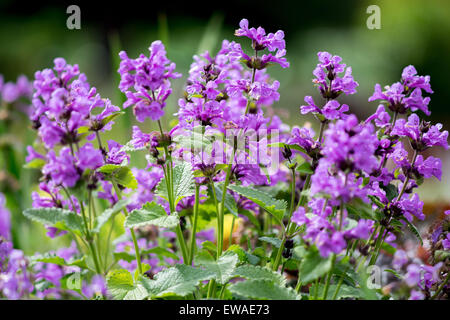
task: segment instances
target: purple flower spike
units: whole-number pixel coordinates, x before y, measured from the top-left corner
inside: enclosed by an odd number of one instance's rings
[[[150,53],[149,58],[142,54],[137,59],[129,59],[125,51],[121,51],[119,54],[121,61],[118,71],[121,76],[121,80],[118,88],[127,95],[128,100],[124,104],[124,108],[134,105],[134,112],[138,121],[143,122],[146,118],[150,118],[155,121],[160,119],[164,114],[165,101],[172,91],[170,87],[170,79],[175,79],[181,77],[181,74],[174,72],[175,68],[175,63],[171,62],[166,56],[166,51],[162,42],[158,40],[153,42],[149,48]]]

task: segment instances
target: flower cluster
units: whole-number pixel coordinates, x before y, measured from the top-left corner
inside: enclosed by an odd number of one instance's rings
[[[137,59],[130,59],[125,51],[121,51],[119,54],[121,60],[119,70],[121,77],[119,89],[126,94],[127,100],[124,104],[124,108],[134,105],[134,113],[138,121],[143,122],[146,118],[150,118],[154,121],[159,120],[164,114],[165,101],[172,92],[171,88],[170,79],[175,79],[181,77],[181,74],[174,72],[176,65],[167,58],[165,48],[161,41],[154,41],[149,48],[150,53],[148,58],[142,54]]]
[[[428,105],[430,101],[430,97],[423,97],[423,90],[428,93],[433,93],[430,83],[430,76],[418,76],[415,67],[411,65],[404,68],[401,77],[401,81],[385,87],[385,91],[382,91],[380,84],[376,84],[374,94],[369,99],[369,101],[381,100],[391,111],[402,114],[406,113],[408,110],[413,111],[422,110],[427,116],[431,113],[428,108]]]

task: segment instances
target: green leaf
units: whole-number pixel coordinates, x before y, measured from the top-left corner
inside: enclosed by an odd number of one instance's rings
[[[44,159],[38,158],[34,158],[34,159],[24,165],[23,167],[29,169],[42,169],[42,168],[45,164],[46,163]]]
[[[342,284],[339,291],[337,296],[336,297],[337,300],[347,298],[362,298],[363,296],[361,290],[357,288],[348,285]],[[331,299],[333,296],[337,288],[337,285],[333,284],[329,286],[329,290],[328,290],[326,299]],[[319,293],[322,293],[324,289],[324,285],[323,284],[319,284]],[[311,286],[310,290],[314,290],[313,287],[315,286]]]
[[[238,255],[239,261],[239,263],[244,263],[248,262],[247,253],[245,250],[238,245],[237,244],[233,244],[225,251],[229,252],[227,251],[233,252]]]
[[[124,209],[131,201],[130,199],[122,199],[117,202],[112,208],[107,209],[100,215],[96,218],[94,227],[91,232],[98,233],[99,233],[102,226],[115,216],[118,213]]]
[[[215,260],[209,253],[202,250],[196,255],[195,260],[196,264],[199,265],[204,266],[208,272],[212,272],[215,276],[216,281],[221,284],[226,284],[231,278],[238,262],[239,262],[239,258],[237,254],[231,251],[227,251],[220,256],[218,260]]]
[[[126,144],[121,147],[120,152],[133,152],[142,150],[146,149],[145,147],[137,148],[133,145],[131,141],[130,141],[126,143]]]
[[[308,162],[303,162],[301,165],[297,166],[296,171],[300,172],[301,173],[308,174],[312,174],[315,172],[312,169],[311,164]]]
[[[384,269],[384,271],[392,273],[396,278],[401,279],[404,277],[401,275],[396,271],[392,269]]]
[[[33,264],[37,262],[49,263],[54,264],[61,266],[75,266],[79,267],[83,269],[88,269],[88,267],[85,260],[87,256],[83,256],[79,258],[73,258],[68,261],[67,262],[64,258],[60,257],[53,253],[46,253],[44,254],[38,254],[31,257],[30,258],[30,263]]]
[[[121,111],[116,111],[118,112],[114,112],[105,118],[101,121],[103,127],[107,124],[112,121],[117,117],[123,114],[125,114],[125,112]]]
[[[229,185],[227,188],[245,197],[254,202],[273,215],[281,225],[287,205],[286,201],[282,200],[278,200],[273,198],[268,194],[262,191],[255,189],[251,187],[247,187],[235,185]]]
[[[159,227],[168,228],[172,228],[177,226],[179,222],[179,215],[175,212],[170,215],[168,215],[164,208],[160,205],[153,202],[150,203],[146,203],[141,209],[136,209],[131,212],[127,217],[124,224],[125,228],[133,228],[140,227],[148,225],[154,225]]]
[[[75,213],[71,211],[59,208],[32,208],[30,209],[26,209],[23,213],[26,217],[34,221],[40,222],[45,225],[55,226],[61,229],[66,230],[76,230],[80,231],[83,229],[81,217]]]
[[[198,284],[202,281],[211,279],[215,276],[213,272],[196,268],[182,264],[178,264],[173,267],[163,270],[155,275],[155,280],[151,280],[147,278],[142,278],[142,283],[151,298],[160,298],[174,295],[183,297],[194,292]]]
[[[153,247],[155,248],[140,250],[141,255],[154,254],[158,256],[159,257],[166,257],[171,258],[179,261],[179,257],[174,253],[165,248],[161,247]],[[136,259],[135,255],[127,252],[114,252],[114,257],[116,261],[120,260],[124,260],[128,262],[132,262]]]
[[[390,202],[398,196],[398,190],[396,186],[392,184],[387,184],[389,185],[385,186],[381,183],[380,184],[380,188],[384,190],[386,194],[386,196],[389,201]]]
[[[194,194],[194,179],[191,164],[187,162],[183,162],[173,167],[173,182],[174,204],[175,208],[179,201],[185,197],[190,196]],[[168,201],[169,201],[166,179],[162,178],[158,184],[156,188],[156,194],[161,197]]]
[[[238,217],[238,210],[236,202],[233,196],[227,192],[225,197],[225,201],[224,204],[230,213],[237,217]],[[215,184],[215,190],[217,198],[217,201],[220,203],[222,200],[223,183],[218,183],[220,184]],[[209,191],[211,189],[210,185],[209,187]]]
[[[450,257],[450,251],[446,250],[447,251],[441,250],[436,250],[434,254],[434,257],[437,262],[442,261]]]
[[[283,241],[278,238],[274,237],[269,237],[263,236],[265,237],[260,237],[259,240],[262,241],[267,242],[273,245],[274,247],[279,248],[280,248],[282,242]]]
[[[247,264],[237,267],[232,276],[236,276],[251,280],[266,280],[271,281],[278,284],[283,285],[285,284],[285,278],[281,274],[264,267],[256,266]]]
[[[250,222],[254,224],[257,229],[257,230],[261,230],[261,226],[258,220],[258,219],[252,211],[248,210],[241,210],[243,209],[239,210],[239,214],[240,214],[248,218]]]
[[[292,288],[288,288],[273,282],[274,281],[258,279],[260,280],[248,280],[235,283],[229,286],[229,291],[238,296],[239,297],[243,297],[251,299],[278,300],[298,300],[299,297]]]
[[[406,223],[411,232],[417,237],[423,247],[423,240],[421,236],[419,231],[418,230],[415,225],[410,222],[404,217],[402,217],[402,221],[403,219]]]
[[[372,202],[380,208],[383,209],[385,208],[385,204],[378,199],[378,197],[372,195],[368,195],[368,196],[372,201]]]
[[[113,164],[107,164],[97,169],[97,170],[105,175],[106,180],[113,181],[125,187],[132,189],[136,189],[138,184],[130,168],[126,166],[117,165]]]
[[[371,205],[364,202],[361,199],[357,198],[350,203],[345,205],[350,216],[366,219],[377,220],[376,217],[375,213],[372,209]]]
[[[110,273],[107,278],[107,287],[109,292],[115,300],[141,300],[145,299],[148,295],[148,293],[140,282],[136,283],[134,282],[132,274],[128,271],[124,269],[118,269],[120,270],[115,270]]]
[[[327,258],[323,258],[319,253],[318,250],[309,250],[306,255],[302,261],[299,268],[300,279],[303,284],[309,283],[326,274],[330,270],[332,265],[331,260],[331,256]]]
[[[289,147],[291,149],[293,149],[304,153],[307,154],[307,151],[303,148],[298,145],[294,144],[288,144],[280,142],[276,142],[278,143],[273,143],[268,145],[268,147],[276,147],[280,148]]]
[[[193,149],[196,150],[203,150],[205,151],[211,149],[212,143],[209,136],[205,135],[201,132],[204,130],[200,127],[193,127],[192,131],[187,132],[190,134],[186,135],[180,134],[175,136],[172,140],[178,144],[178,145],[184,149],[189,150]]]

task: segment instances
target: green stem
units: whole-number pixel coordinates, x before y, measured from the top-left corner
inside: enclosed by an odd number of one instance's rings
[[[232,244],[232,240],[234,228],[235,224],[236,216],[233,215],[232,221],[231,228],[229,236],[228,246],[229,248]]]
[[[431,300],[433,300],[437,297],[438,297],[439,294],[447,284],[449,282],[450,276],[450,272],[448,272],[446,277],[442,283],[436,291],[431,298]]]
[[[134,247],[135,253],[139,274],[142,274],[143,272],[139,249],[135,233],[133,228],[129,228],[132,239]],[[112,183],[117,196],[120,201],[122,198],[121,190],[119,188],[116,182],[113,179]],[[123,211],[123,212],[126,217],[128,216],[128,210],[124,206]]]
[[[193,211],[193,215],[194,215],[193,219],[193,223],[191,239],[190,248],[189,253],[188,264],[191,265],[193,260],[193,256],[195,251],[196,241],[196,233],[198,221],[198,216],[199,196],[199,188],[200,188],[198,184],[195,184],[195,201]]]
[[[295,224],[291,224],[291,218],[294,210],[296,206],[295,205],[295,197],[296,193],[295,191],[296,183],[295,185],[296,179],[295,168],[291,168],[292,177],[291,186],[291,201],[289,213],[288,218],[288,223],[286,227],[285,232],[283,236],[282,242],[278,251],[277,254],[276,258],[273,265],[273,270],[276,271],[278,270],[281,260],[282,254],[287,237],[291,237],[290,236],[295,230]]]
[[[210,176],[209,178],[209,182],[213,196],[213,198],[216,210],[217,216],[217,241],[216,239],[218,247],[220,242],[221,236],[221,228],[220,217],[219,206],[216,193],[215,186],[213,179]],[[217,251],[217,253],[219,257],[219,253]]]
[[[219,215],[221,230],[221,234],[219,239],[220,241],[218,244],[217,258],[219,258],[222,253],[223,249],[223,243],[224,217],[225,201],[227,192],[227,188],[230,180],[232,168],[232,165],[234,161],[235,153],[235,149],[233,145],[233,147],[231,161],[227,168],[225,180],[223,186],[222,193],[222,197],[219,209]],[[215,189],[213,188],[213,189],[215,193]]]
[[[324,301],[327,297],[330,284],[333,272],[333,269],[335,264],[336,258],[336,254],[333,253],[332,257],[331,266],[330,272],[329,272],[326,280],[325,287],[323,293],[323,299]]]

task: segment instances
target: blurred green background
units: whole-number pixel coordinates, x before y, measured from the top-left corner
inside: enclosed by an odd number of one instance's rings
[[[430,107],[432,113],[430,120],[443,123],[446,130],[450,128],[449,88],[450,66],[450,0],[421,1],[404,0],[366,1],[241,1],[205,2],[201,1],[181,2],[113,2],[83,1],[73,2],[55,1],[28,3],[0,0],[0,72],[8,82],[14,80],[21,73],[32,79],[35,71],[52,66],[54,57],[64,57],[70,64],[78,64],[93,86],[97,87],[102,96],[110,98],[116,105],[121,105],[123,98],[118,89],[117,55],[120,50],[126,50],[131,58],[141,53],[148,54],[148,47],[153,40],[160,39],[166,44],[169,58],[177,64],[177,71],[183,73],[183,78],[173,81],[174,92],[168,103],[164,120],[166,128],[177,109],[177,100],[181,95],[193,55],[208,50],[214,55],[224,38],[239,41],[248,49],[249,42],[233,36],[241,18],[248,18],[251,26],[263,26],[267,32],[285,30],[287,45],[287,58],[291,65],[287,70],[272,66],[270,74],[281,83],[281,100],[274,105],[275,112],[289,125],[301,125],[308,120],[315,126],[314,119],[300,115],[299,109],[305,95],[312,95],[318,100],[317,90],[312,86],[312,71],[317,63],[317,51],[327,51],[341,56],[347,65],[352,66],[354,78],[359,83],[358,94],[341,98],[361,119],[376,111],[377,102],[366,102],[376,83],[387,85],[399,80],[403,67],[413,64],[421,75],[430,75],[433,93]],[[55,241],[42,237],[36,242],[36,234],[44,234],[42,229],[35,230],[21,217],[20,210],[30,206],[30,190],[35,187],[37,180],[35,173],[19,169],[21,183],[19,189],[6,185],[15,192],[10,192],[8,204],[13,212],[16,244],[28,253],[55,247]],[[443,181],[429,180],[419,192],[429,212],[448,206],[450,202],[450,154],[442,149],[436,149],[431,152],[443,159]],[[25,145],[33,141],[34,135],[24,117],[12,125],[9,133],[15,136],[15,157],[20,167],[23,163]],[[132,114],[129,110],[108,135],[123,144],[131,137]],[[66,26],[67,17],[66,8],[71,4],[79,4],[81,11],[81,30],[69,30]],[[377,4],[381,10],[381,30],[369,30],[365,24],[369,16],[366,12],[367,6]],[[156,129],[156,125],[149,121],[139,126],[146,131]],[[143,162],[134,164],[142,167]]]

